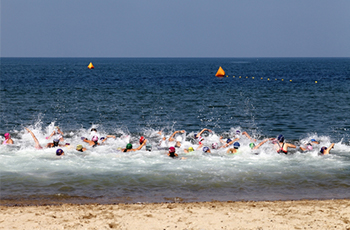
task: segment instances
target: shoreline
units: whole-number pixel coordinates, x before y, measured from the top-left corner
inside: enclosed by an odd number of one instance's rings
[[[127,204],[123,203],[115,204],[61,204],[22,206],[8,206],[0,205],[0,229],[234,229],[336,229],[350,229],[350,199],[341,199],[337,200],[300,200],[278,201],[224,201],[173,203],[133,203]]]

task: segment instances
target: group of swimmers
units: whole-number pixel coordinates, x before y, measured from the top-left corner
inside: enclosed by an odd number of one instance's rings
[[[243,136],[247,137],[250,141],[249,147],[253,151],[259,149],[264,144],[269,141],[273,144],[275,150],[279,153],[288,154],[288,148],[297,148],[296,145],[285,142],[284,136],[280,135],[276,138],[267,138],[256,144],[257,140],[251,137],[248,133],[237,130],[233,140],[229,138],[225,141],[220,136],[220,143],[215,142],[210,145],[205,146],[202,134],[205,132],[213,133],[210,129],[205,128],[193,136],[192,140],[198,146],[196,150],[202,150],[205,153],[211,153],[211,150],[218,149],[226,149],[226,153],[231,154],[237,154],[241,145],[239,141]],[[157,147],[160,150],[166,150],[169,157],[174,158],[178,158],[179,156],[176,152],[176,148],[181,148],[183,138],[182,135],[185,135],[185,129],[176,131],[167,139],[160,130],[158,133],[160,136],[160,141]],[[46,144],[45,148],[64,147],[69,147],[70,143],[60,144],[60,142],[64,143],[64,134],[57,125],[54,130],[46,139],[50,139],[53,138],[53,141]],[[108,135],[100,138],[97,135],[97,130],[93,127],[91,130],[92,137],[90,141],[88,138],[83,137],[80,139],[91,147],[96,147],[106,142],[110,138],[116,139],[116,136],[112,135]],[[123,152],[131,152],[140,150],[145,146],[146,151],[152,151],[152,146],[144,136],[141,136],[139,140],[139,145],[137,148],[133,148],[132,143],[127,143],[125,148],[118,149]],[[321,144],[313,138],[305,145],[298,146],[301,151],[312,151],[315,145]],[[324,155],[329,154],[331,149],[335,147],[333,142],[329,147],[323,146],[320,150],[319,155]],[[5,139],[2,143],[2,145],[10,145],[15,143],[8,132],[4,134]],[[33,132],[29,129],[25,128],[31,135],[35,143],[34,147],[37,149],[43,149]],[[83,152],[88,149],[81,144],[76,146],[76,151]],[[191,146],[182,150],[186,153],[189,153],[195,151],[195,149]],[[64,155],[64,152],[62,148],[58,148],[55,155],[60,156]]]

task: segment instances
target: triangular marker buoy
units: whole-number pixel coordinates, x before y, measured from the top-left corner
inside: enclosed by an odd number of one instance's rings
[[[88,66],[89,69],[94,69],[94,67],[91,61],[90,64]]]
[[[224,77],[225,76],[225,72],[222,68],[221,66],[220,66],[215,76],[218,77]]]

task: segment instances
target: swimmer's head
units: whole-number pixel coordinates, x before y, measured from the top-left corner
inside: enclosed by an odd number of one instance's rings
[[[7,140],[11,138],[11,135],[8,133],[6,133],[4,134],[5,140]]]
[[[133,144],[129,143],[126,145],[126,149],[132,149],[132,145]]]
[[[234,148],[237,149],[241,146],[240,145],[239,142],[235,142],[233,145]]]
[[[142,144],[145,140],[144,136],[141,136],[139,140],[139,143]]]
[[[307,147],[307,148],[310,152],[313,148],[311,144],[308,144]]]
[[[58,130],[60,129],[59,126],[55,126],[55,129]]]
[[[149,143],[146,144],[146,149],[147,151],[151,151],[152,149],[152,145]]]
[[[64,155],[64,151],[61,149],[57,149],[56,154],[58,156]]]
[[[282,134],[278,136],[277,139],[279,142],[284,142],[284,136]]]
[[[97,138],[99,137],[95,135],[95,136],[92,137],[92,141],[96,142],[100,139]]]
[[[194,138],[197,139],[198,138],[196,133],[195,135],[194,133]]]
[[[56,148],[59,144],[59,139],[54,139],[53,142],[53,143]]]
[[[250,143],[249,146],[252,150],[255,146],[255,144],[254,143]]]
[[[203,137],[199,136],[198,138],[199,142],[203,141],[205,139]]]
[[[81,145],[77,145],[76,148],[76,150],[81,151],[83,148],[83,146]]]
[[[203,152],[208,152],[209,150],[209,148],[207,147],[203,147],[202,151],[203,149]]]
[[[92,132],[97,132],[97,129],[96,128],[92,128],[91,131]]]
[[[218,147],[218,143],[214,142],[216,143],[212,143],[212,147],[213,149],[217,149]]]
[[[101,141],[105,139],[105,137],[101,137],[100,139]]]
[[[229,137],[226,142],[227,143],[233,142],[232,141]]]
[[[322,147],[320,151],[321,154],[324,154],[325,150],[327,150],[327,147]]]
[[[188,152],[193,152],[194,151],[193,147],[189,147],[188,150]]]
[[[170,147],[169,149],[169,153],[175,153],[175,147]]]

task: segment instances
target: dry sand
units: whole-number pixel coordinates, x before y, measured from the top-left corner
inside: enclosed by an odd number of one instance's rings
[[[1,211],[0,218],[0,229],[124,229],[350,229],[350,200],[302,200],[300,201],[243,202],[214,202],[180,203],[121,204],[111,205],[87,204],[88,205],[67,204],[52,206],[18,206],[14,207],[0,206]]]

